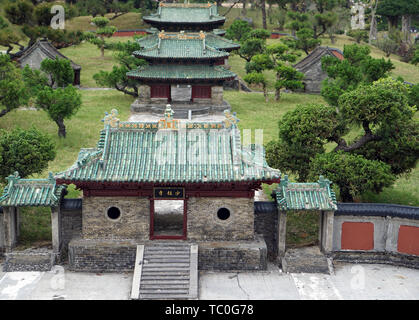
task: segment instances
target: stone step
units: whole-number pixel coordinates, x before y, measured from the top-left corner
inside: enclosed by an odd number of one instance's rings
[[[189,281],[189,274],[175,274],[173,275],[165,273],[161,274],[151,273],[153,274],[143,274],[141,278],[141,281],[155,281],[153,280],[160,281],[170,281],[177,280],[181,281],[182,280]]]
[[[166,300],[181,299],[183,300],[187,298],[185,294],[176,294],[158,293],[149,293],[147,294],[140,294],[139,298],[141,299],[148,300],[153,300],[151,299],[160,300]]]
[[[141,285],[146,284],[159,284],[163,285],[167,284],[172,285],[178,284],[181,285],[185,284],[189,284],[189,278],[183,280],[174,278],[172,279],[158,279],[152,278],[154,279],[142,279],[141,284]]]
[[[185,284],[171,284],[157,283],[149,284],[141,283],[140,290],[142,292],[147,289],[154,289],[159,291],[172,290],[189,290],[189,282]]]
[[[176,252],[166,253],[162,251],[157,251],[159,252],[147,252],[147,259],[152,258],[158,258],[165,257],[163,258],[175,257],[184,258],[188,258],[190,257],[190,253],[185,251],[186,252]]]
[[[172,268],[176,269],[181,268],[189,268],[189,263],[187,262],[176,263],[176,262],[169,261],[167,262],[160,262],[155,263],[149,262],[144,262],[143,266],[143,270],[147,268],[162,268],[160,267],[167,268]]]
[[[180,259],[174,258],[167,258],[169,259],[163,258],[158,258],[156,259],[150,259],[146,261],[144,261],[144,265],[155,264],[163,264],[178,263],[189,264],[190,261],[189,258],[178,258]]]
[[[133,281],[133,288],[131,298],[136,299],[193,299],[197,298],[197,246],[183,243],[179,244],[175,242],[168,242],[166,243],[158,243],[151,245],[144,245],[141,254],[141,261],[139,261],[133,274],[137,273],[136,281],[137,285],[136,287]]]
[[[155,253],[159,252],[172,253],[184,253],[189,252],[189,248],[181,247],[174,247],[168,248],[160,247],[157,247],[153,248],[146,248],[145,251],[147,253]]]
[[[189,289],[180,288],[178,289],[174,288],[170,289],[164,289],[148,288],[144,288],[144,289],[140,287],[140,295],[143,294],[163,294],[167,295],[174,294],[183,294],[187,295],[189,293]]]

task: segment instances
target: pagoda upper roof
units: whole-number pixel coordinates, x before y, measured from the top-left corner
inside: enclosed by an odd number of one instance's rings
[[[144,49],[132,53],[138,58],[153,59],[189,59],[209,59],[224,58],[230,56],[227,52],[218,50],[209,45],[206,40],[206,34],[202,31],[198,33],[186,33],[182,32],[174,33],[169,33],[162,31],[157,34],[157,36],[153,36],[142,43],[144,45]]]
[[[146,80],[188,80],[186,81],[195,80],[231,80],[235,78],[236,74],[221,66],[195,64],[189,65],[167,64],[150,64],[145,66],[141,66],[135,70],[129,71],[126,75],[130,78]]]
[[[56,175],[57,182],[66,184],[73,183],[78,184],[94,182],[105,183],[157,183],[161,184],[206,183],[221,183],[228,182],[252,184],[269,183],[279,182],[280,174],[279,170],[270,168],[266,162],[263,146],[255,145],[241,146],[240,132],[237,128],[238,119],[228,111],[224,111],[226,116],[225,121],[215,122],[192,122],[176,120],[172,118],[173,112],[168,105],[164,118],[157,122],[121,122],[117,117],[117,111],[113,109],[111,114],[104,117],[105,127],[101,132],[97,148],[81,149],[77,160],[72,167]]]
[[[210,23],[223,24],[225,21],[225,17],[218,14],[217,5],[214,3],[191,3],[193,4],[185,3],[166,3],[160,2],[159,7],[157,12],[148,16],[144,16],[143,20],[148,23],[153,24],[165,23],[172,24],[186,25],[191,24],[206,24]]]
[[[145,37],[140,38],[137,40],[142,47],[144,47],[144,50],[155,48],[158,46],[159,42],[167,42],[166,47],[170,50],[171,47],[186,46],[195,38],[199,39],[205,43],[205,46],[211,50],[228,51],[239,49],[240,45],[230,40],[220,36],[212,32],[204,32],[205,39],[200,38],[202,33],[182,32],[179,33],[165,32],[164,31],[160,32],[156,30],[155,33]],[[184,39],[180,46],[179,42],[181,41],[177,41],[176,44],[171,44],[176,40],[180,39]],[[164,34],[164,37],[160,36]]]

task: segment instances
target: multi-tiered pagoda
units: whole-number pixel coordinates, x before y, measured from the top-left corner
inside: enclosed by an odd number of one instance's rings
[[[127,73],[127,77],[137,80],[139,84],[139,96],[132,106],[132,112],[151,112],[157,114],[163,114],[167,104],[171,104],[177,118],[185,118],[196,115],[221,112],[231,107],[223,98],[223,88],[224,82],[234,80],[237,75],[229,70],[228,63],[229,52],[239,48],[239,45],[220,36],[223,32],[216,28],[224,24],[225,18],[218,15],[216,5],[210,4],[165,4],[161,3],[157,14],[144,17],[144,20],[154,26],[149,31],[150,35],[139,40],[142,49],[133,53],[137,58],[146,60],[148,64],[140,67]]]

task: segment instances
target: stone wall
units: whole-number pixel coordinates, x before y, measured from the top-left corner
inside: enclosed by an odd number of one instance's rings
[[[189,240],[222,240],[226,241],[235,240],[252,240],[254,237],[254,210],[253,199],[247,198],[202,197],[198,198],[193,197],[188,199],[187,206],[187,234]],[[230,212],[230,216],[227,220],[222,220],[217,217],[217,211],[221,208],[227,208]]]
[[[258,212],[257,213],[255,209],[255,233],[260,234],[266,242],[267,249],[268,259],[272,261],[277,257],[278,251],[278,245],[277,241],[278,235],[278,214],[276,209],[271,212]]]
[[[150,86],[146,85],[141,85],[139,86],[138,87],[138,100],[142,102],[143,103],[148,103],[150,102],[150,98],[151,92]]]
[[[316,63],[312,65],[309,69],[304,71],[305,77],[303,81],[303,82],[305,86],[305,92],[312,93],[320,93],[322,84],[322,82],[326,77],[327,79],[327,74],[322,70],[321,65],[321,59],[319,59]]]
[[[51,250],[42,248],[37,249],[28,249],[21,251],[16,251],[10,252],[5,254],[6,258],[3,268],[3,272],[28,271],[50,271],[55,259],[55,257]]]
[[[213,104],[222,104],[223,102],[223,86],[212,86],[211,89],[211,99]]]
[[[267,266],[267,248],[265,242],[261,236],[256,236],[255,240],[251,241],[211,242],[199,242],[198,259],[198,266],[199,270],[215,270],[219,271],[236,270],[266,270]]]
[[[69,269],[74,271],[95,272],[118,272],[133,271],[135,262],[137,243],[132,240],[96,240],[74,239],[69,243],[68,257],[69,255]]]
[[[97,239],[101,238],[108,239],[149,239],[150,202],[148,198],[128,197],[84,197],[83,202],[82,229],[82,238]],[[119,208],[121,213],[119,218],[115,220],[110,219],[107,215],[107,210],[111,207],[115,207]]]
[[[0,215],[0,257],[3,254],[5,245],[4,234],[3,214],[3,213],[1,210]]]
[[[71,240],[75,238],[80,238],[82,231],[82,210],[61,210],[60,215],[61,213],[61,240],[62,242],[61,247],[61,251],[62,257],[64,260],[67,256],[68,249],[68,245]]]

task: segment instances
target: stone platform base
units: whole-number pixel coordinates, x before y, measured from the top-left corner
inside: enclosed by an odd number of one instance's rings
[[[188,119],[189,111],[190,109],[192,117],[206,115],[216,113],[221,113],[225,110],[230,110],[231,108],[229,103],[225,101],[218,105],[207,104],[201,103],[184,103],[180,102],[160,103],[146,103],[140,102],[137,98],[131,106],[131,113],[150,113],[154,115],[163,116],[167,104],[171,105],[172,110],[174,110],[173,118],[178,119]]]
[[[290,273],[319,273],[330,274],[329,267],[327,259],[317,246],[310,246],[301,248],[287,249],[285,256],[281,259],[282,271]]]
[[[346,262],[355,263],[378,264],[386,264],[399,266],[411,268],[419,269],[419,256],[412,256],[401,254],[395,253],[373,252],[356,252],[333,252],[332,256],[334,261]]]
[[[69,270],[75,271],[92,272],[118,272],[133,271],[135,262],[137,245],[141,244],[146,246],[155,243],[159,241],[111,240],[104,240],[74,239],[69,243],[68,252]],[[196,243],[198,246],[198,270],[266,270],[267,266],[267,249],[266,244],[262,237],[258,236],[252,241],[211,241],[200,242],[180,241],[178,242]]]
[[[81,239],[73,239],[68,246],[68,253],[69,269],[73,271],[96,272],[118,272],[133,271],[135,262],[136,254],[137,242],[133,240],[111,240],[101,239],[97,240]]]
[[[11,252],[5,254],[5,262],[3,268],[3,272],[26,271],[50,271],[56,260],[56,257],[52,250],[40,249],[25,249],[27,250]]]
[[[212,242],[198,242],[199,247],[198,254],[198,266],[199,270],[235,271],[244,270],[267,270],[267,247],[263,237],[257,235],[253,241],[224,241]]]

